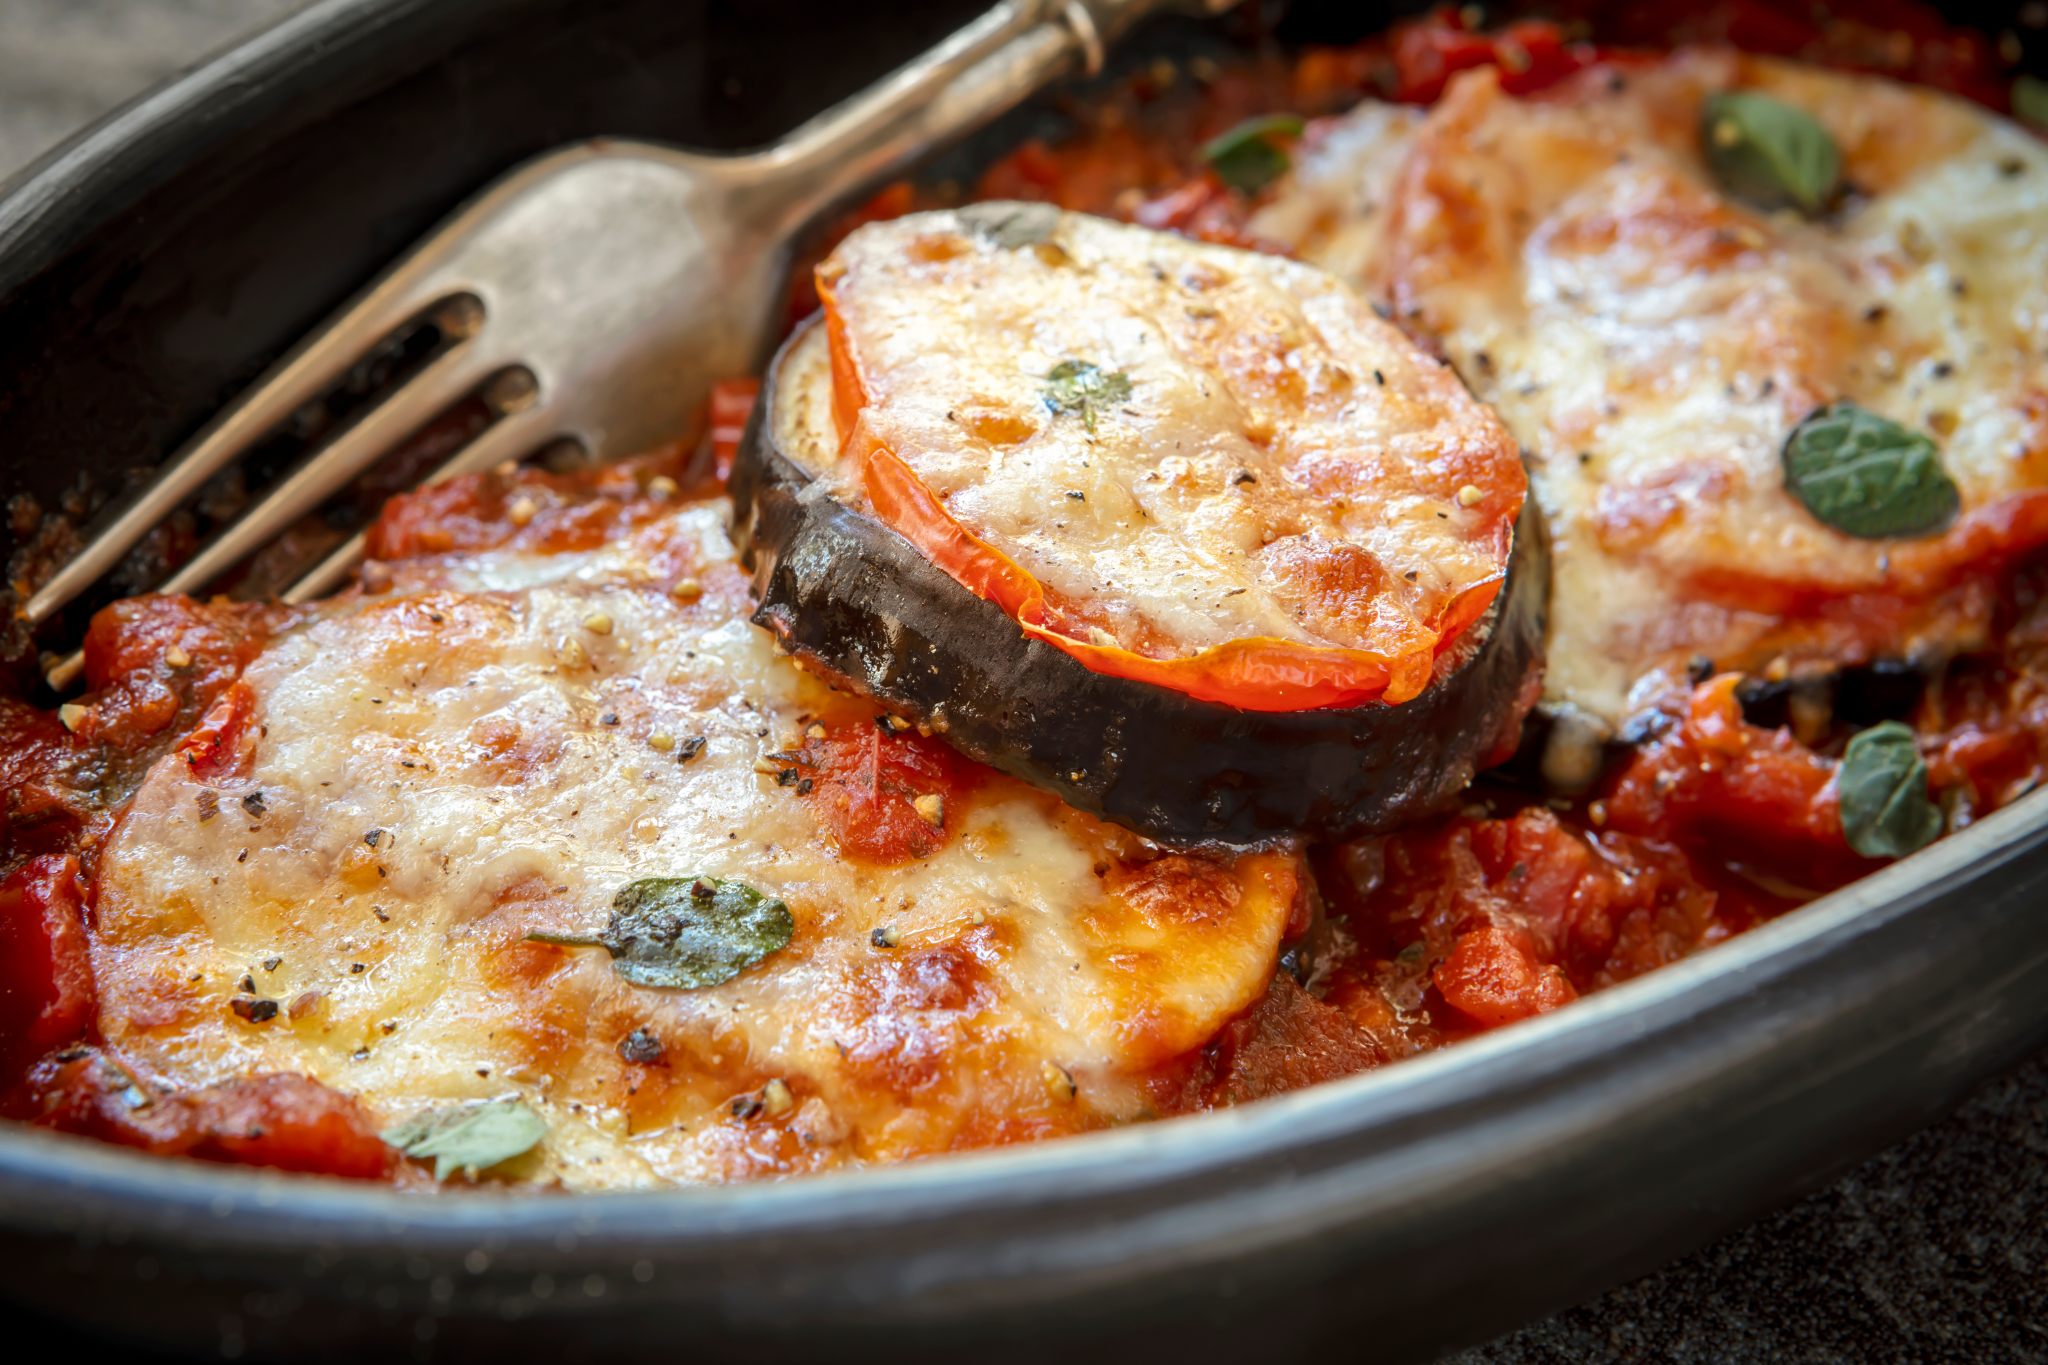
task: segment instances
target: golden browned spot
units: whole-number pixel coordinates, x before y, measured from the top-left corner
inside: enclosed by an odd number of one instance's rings
[[[366,607],[358,617],[357,638],[369,648],[366,671],[395,667],[419,658],[430,658],[443,666],[460,667],[459,658],[476,646],[490,646],[503,639],[513,625],[511,609],[498,601],[451,592],[436,591],[382,599]]]
[[[1704,459],[1675,464],[1644,480],[1628,484],[1607,484],[1600,489],[1594,519],[1600,544],[1613,551],[1637,550],[1651,544],[1673,523],[1683,517],[1687,507],[1709,507],[1727,497],[1731,490],[1731,473],[1725,464]]]
[[[910,243],[908,250],[913,259],[921,262],[936,264],[952,260],[964,255],[968,248],[966,240],[960,234],[947,232],[920,235]]]
[[[1220,925],[1238,908],[1242,892],[1232,867],[1195,855],[1172,854],[1141,864],[1119,866],[1107,879],[1110,891],[1156,926],[1195,925]]]
[[[174,963],[167,963],[148,972],[124,991],[120,991],[119,1013],[126,1028],[148,1030],[187,1026],[199,1018],[204,1006],[205,988],[203,982],[195,982]],[[112,996],[116,993],[107,988],[120,978],[113,972],[104,972],[103,995]]]
[[[375,849],[364,843],[358,842],[348,846],[341,855],[338,876],[342,883],[352,890],[363,891],[375,886],[379,879],[379,855]]]
[[[943,944],[876,955],[861,965],[845,993],[843,1015],[852,1024],[843,1043],[847,1070],[863,1084],[907,1100],[947,1079],[961,1080],[956,1060],[973,1042],[975,1016],[995,1007],[998,991],[988,971],[958,939]]]
[[[1007,446],[1018,444],[1036,434],[1038,426],[1030,417],[1004,405],[980,401],[971,401],[954,408],[955,419],[971,435],[992,445]]]

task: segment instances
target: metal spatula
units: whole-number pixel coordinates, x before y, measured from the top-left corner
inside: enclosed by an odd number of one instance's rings
[[[792,251],[806,226],[931,148],[974,129],[1071,69],[1100,70],[1106,45],[1156,10],[1220,13],[1236,0],[1006,0],[909,65],[757,153],[705,156],[645,143],[600,140],[569,146],[517,169],[487,189],[279,363],[165,464],[154,482],[93,535],[27,602],[23,614],[38,628],[115,566],[158,523],[392,338],[429,322],[442,338],[426,362],[270,489],[157,588],[168,593],[200,590],[345,487],[427,422],[469,396],[482,397],[492,420],[428,478],[434,481],[489,468],[567,439],[598,461],[641,452],[688,429],[715,378],[754,372],[772,342]],[[299,602],[334,589],[362,556],[360,534],[299,577],[283,595]],[[69,688],[82,668],[75,653],[49,671],[52,687]]]

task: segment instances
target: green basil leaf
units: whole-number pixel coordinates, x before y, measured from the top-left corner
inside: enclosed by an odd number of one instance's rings
[[[741,882],[702,877],[644,879],[627,885],[615,896],[608,928],[594,937],[528,934],[530,940],[569,946],[597,946],[607,949],[618,975],[637,985],[677,989],[698,989],[728,982],[790,942],[795,924],[786,905]]]
[[[1041,396],[1053,414],[1071,413],[1080,415],[1089,431],[1094,432],[1100,412],[1113,405],[1129,400],[1134,390],[1125,372],[1105,372],[1093,364],[1077,360],[1067,360],[1058,363],[1047,376],[1048,383]]]
[[[1856,734],[1848,744],[1837,775],[1840,816],[1846,840],[1859,855],[1876,858],[1901,858],[1929,844],[1943,831],[1943,813],[1928,796],[1928,772],[1911,729],[1898,721],[1887,721]]]
[[[2015,80],[2010,93],[2011,109],[2015,118],[2035,128],[2048,130],[2048,82],[2030,75],[2021,75]]]
[[[1781,453],[1785,486],[1818,520],[1849,535],[1869,539],[1921,536],[1942,531],[1960,511],[1960,492],[1943,467],[1933,439],[1848,402],[1837,402],[1810,413],[1789,435]]]
[[[1803,110],[1754,91],[1726,91],[1709,96],[1703,107],[1701,131],[1705,160],[1726,191],[1764,207],[1794,206],[1810,216],[1823,210],[1833,197],[1840,178],[1840,151],[1827,129]]]
[[[1025,201],[996,201],[967,206],[958,211],[958,216],[963,223],[998,246],[1010,249],[1039,245],[1049,240],[1059,225],[1060,210],[1053,204]]]
[[[1200,152],[1203,160],[1226,186],[1247,196],[1256,193],[1286,173],[1292,161],[1283,143],[1299,137],[1305,129],[1304,120],[1297,115],[1273,114],[1246,120],[1206,143]]]
[[[434,1108],[381,1133],[382,1140],[414,1159],[434,1159],[436,1181],[444,1181],[458,1169],[474,1175],[535,1148],[548,1132],[545,1120],[519,1099],[509,1099],[478,1104],[459,1104]]]

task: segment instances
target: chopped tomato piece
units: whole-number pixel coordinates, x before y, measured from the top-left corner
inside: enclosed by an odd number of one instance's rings
[[[0,882],[0,1077],[13,1077],[48,1050],[81,1037],[92,1022],[96,1001],[75,858],[65,854],[34,858]]]
[[[0,867],[25,856],[67,850],[85,826],[102,817],[93,792],[72,779],[77,743],[54,715],[10,698],[0,698]]]
[[[1206,1049],[1178,1065],[1165,1068],[1149,1082],[1157,1104],[1165,1112],[1188,1112],[1244,1103],[1371,1069],[1389,1058],[1346,1014],[1318,999],[1282,972],[1255,1005],[1230,1023]]]
[[[1434,974],[1434,982],[1446,1001],[1484,1027],[1494,1027],[1553,1010],[1577,998],[1577,993],[1560,969],[1540,962],[1521,937],[1493,924],[1460,935]]]
[[[179,596],[154,596],[118,601],[95,615],[89,626],[84,649],[88,684],[94,689],[75,728],[78,735],[119,758],[100,794],[110,805],[180,735],[212,720],[224,724],[234,712],[233,702],[224,711],[219,704],[244,669],[294,611],[276,604],[197,600]],[[223,735],[228,744],[217,757],[225,762],[235,736]]]
[[[931,856],[944,844],[959,815],[958,799],[979,783],[980,770],[940,740],[919,735],[914,729],[894,730],[891,716],[872,721],[848,722],[827,728],[822,736],[811,737],[791,759],[782,781],[813,806],[844,851],[878,864],[894,865]]]
[[[1785,730],[1767,730],[1744,722],[1736,692],[1739,676],[1726,673],[1697,686],[1681,723],[1670,733],[1637,751],[1614,783],[1601,808],[1610,827],[1645,837],[1670,839],[1727,855],[1750,866],[1768,868],[1818,893],[1849,881],[1873,866],[1850,851],[1841,828],[1832,761],[1799,743]]]
[[[709,436],[716,476],[721,482],[728,478],[741,440],[759,392],[760,382],[755,378],[721,380],[713,386],[710,399]]]
[[[1500,69],[1502,87],[1513,95],[1530,94],[1548,87],[1594,61],[1597,54],[1590,46],[1566,43],[1560,30],[1552,23],[1536,21],[1517,22],[1493,33],[1468,30],[1456,10],[1442,9],[1421,20],[1398,27],[1392,37],[1392,54],[1396,76],[1392,97],[1407,103],[1431,103],[1441,95],[1451,76],[1461,71],[1490,65]]]
[[[87,1047],[46,1059],[31,1078],[29,1116],[38,1124],[160,1154],[353,1179],[388,1179],[397,1167],[396,1153],[378,1137],[373,1118],[356,1100],[303,1075],[267,1072],[184,1093],[158,1095],[111,1054]]]
[[[423,555],[513,547],[548,552],[583,550],[600,546],[663,514],[673,504],[647,492],[654,479],[667,476],[673,484],[687,463],[683,449],[671,445],[600,469],[560,474],[528,467],[466,476],[424,486],[391,499],[369,531],[368,552],[373,559],[400,559]]]
[[[243,747],[248,721],[254,707],[254,693],[244,681],[237,679],[220,696],[195,728],[179,745],[176,752],[197,778],[212,779],[234,772],[244,760]]]

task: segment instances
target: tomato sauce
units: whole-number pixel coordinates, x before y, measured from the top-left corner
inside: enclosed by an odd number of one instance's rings
[[[1873,870],[1844,838],[1835,776],[1849,725],[1765,726],[1746,715],[1740,678],[1705,677],[1587,794],[1565,801],[1501,782],[1481,783],[1457,814],[1314,853],[1324,910],[1304,920],[1272,990],[1205,1048],[1161,1068],[1143,1082],[1159,1114],[1226,1106],[1356,1072],[1547,1012],[1713,945]],[[56,714],[0,698],[0,1114],[155,1152],[360,1178],[392,1179],[398,1164],[357,1102],[304,1077],[261,1073],[187,1094],[160,1094],[95,1037],[90,945],[94,853],[143,769],[166,756],[228,774],[250,736],[241,670],[295,614],[287,607],[153,597],[115,604],[94,619],[86,645],[89,694]],[[1026,141],[965,188],[888,187],[841,226],[971,197],[1034,198],[1251,248],[1248,201],[1199,164],[1197,148],[1243,119],[1281,109],[1327,116],[1366,96],[1426,104],[1457,71],[1493,65],[1510,91],[1533,94],[1594,61],[1680,42],[1714,41],[1927,83],[2004,110],[2011,73],[1993,43],[1912,0],[1865,0],[1852,16],[1738,0],[1681,0],[1651,8],[1612,0],[1564,0],[1549,16],[1484,31],[1448,7],[1355,46],[1257,53],[1227,67],[1148,69],[1092,102],[1071,138]],[[513,545],[544,551],[596,546],[651,521],[701,467],[723,477],[755,396],[753,381],[721,383],[712,398],[705,459],[679,448],[600,470],[566,474],[508,468],[395,497],[369,533],[376,560]],[[1933,678],[1908,714],[1952,829],[2032,791],[2048,771],[2048,566],[2035,561],[2006,573],[1994,646]],[[819,722],[787,757],[788,781],[819,813],[848,857],[894,866],[935,852],[982,773],[938,739],[865,715]],[[971,970],[882,984],[932,992],[933,1009],[972,1006]],[[909,1086],[942,1061],[895,1039],[875,1053]],[[817,306],[802,269],[792,316]]]
[[[790,780],[843,852],[876,866],[894,866],[928,858],[944,846],[949,830],[958,824],[965,796],[978,784],[982,770],[938,739],[922,735],[887,715],[811,726],[802,748],[790,757]]]

